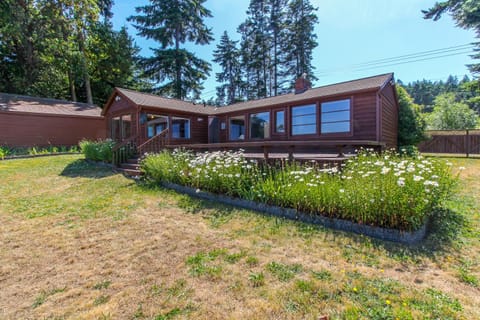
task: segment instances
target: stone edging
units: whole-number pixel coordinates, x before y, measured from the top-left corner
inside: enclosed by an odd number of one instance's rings
[[[171,183],[163,182],[161,186],[202,199],[219,202],[225,204],[265,213],[275,216],[324,226],[328,228],[360,234],[383,240],[407,244],[413,244],[418,242],[425,238],[427,231],[427,222],[418,230],[411,232],[401,231],[393,229],[389,229],[359,224],[350,221],[303,213],[293,209],[272,206],[252,201],[229,197],[224,195],[219,195]]]
[[[6,156],[6,157],[2,159],[0,157],[0,161],[3,160],[8,160],[23,159],[41,157],[53,156],[66,155],[74,155],[83,154],[80,152],[58,152],[56,153],[46,153],[31,155],[26,155],[10,156]]]

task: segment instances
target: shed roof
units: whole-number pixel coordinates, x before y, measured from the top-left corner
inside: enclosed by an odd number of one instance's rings
[[[53,115],[79,116],[88,117],[101,117],[101,108],[94,105],[83,103],[52,99],[27,96],[12,94],[0,93],[0,111],[9,112],[34,113],[38,114]]]
[[[155,108],[195,113],[200,114],[213,115],[277,105],[295,103],[311,99],[341,95],[362,91],[377,90],[384,86],[387,82],[393,79],[393,73],[389,73],[345,82],[328,85],[310,89],[300,94],[291,93],[260,99],[242,102],[222,107],[217,107],[189,102],[177,99],[167,98],[152,94],[143,93],[131,90],[120,88],[116,88],[117,92],[124,96],[136,104],[143,107]]]

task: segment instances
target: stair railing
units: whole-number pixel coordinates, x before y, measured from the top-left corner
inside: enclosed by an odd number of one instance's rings
[[[169,144],[169,130],[170,129],[166,128],[158,134],[141,144],[137,147],[137,150],[140,156],[142,156],[146,153],[157,153],[161,152],[164,147],[165,146]]]
[[[137,150],[136,142],[137,138],[137,136],[132,136],[127,139],[123,140],[123,141],[116,144],[112,149],[112,163],[114,166],[118,166],[122,163],[126,162],[126,160],[130,158],[136,154]]]

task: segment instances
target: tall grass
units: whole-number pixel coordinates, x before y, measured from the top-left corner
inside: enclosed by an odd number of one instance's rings
[[[49,145],[51,146],[38,147],[40,146],[24,147],[14,147],[0,146],[0,159],[4,159],[6,157],[11,157],[29,155],[41,155],[61,153],[78,153],[79,151],[78,146],[55,146]]]
[[[435,159],[426,159],[419,155],[407,156],[392,152],[378,154],[368,151],[361,151],[357,157],[349,160],[340,168],[332,168],[320,167],[314,163],[306,165],[283,163],[279,166],[259,165],[254,161],[245,159],[242,152],[209,152],[197,154],[182,150],[176,150],[171,153],[166,151],[160,154],[147,156],[141,164],[147,178],[157,182],[170,182],[188,186],[219,194],[224,194],[245,199],[288,208],[293,208],[303,212],[348,220],[358,223],[402,230],[414,230],[422,226],[428,217],[450,194],[456,180],[453,176],[448,162]]]
[[[95,161],[112,162],[112,150],[115,144],[115,142],[109,139],[104,140],[93,141],[87,140],[82,140],[79,144],[81,151],[85,156],[85,158],[91,160]]]

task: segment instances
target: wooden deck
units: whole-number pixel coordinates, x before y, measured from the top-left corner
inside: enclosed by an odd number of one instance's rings
[[[245,150],[245,156],[251,158],[255,158],[267,160],[272,159],[283,159],[305,161],[313,160],[324,161],[344,161],[348,156],[344,155],[344,150],[349,147],[352,148],[373,148],[377,150],[381,150],[385,147],[385,143],[376,141],[356,140],[315,140],[313,141],[260,141],[198,144],[166,145],[165,148],[171,149],[181,147],[188,149],[202,151],[231,150],[237,150],[241,149]],[[263,151],[258,153],[254,150]],[[331,153],[333,149],[336,153]]]

